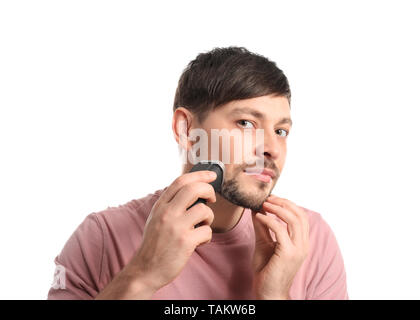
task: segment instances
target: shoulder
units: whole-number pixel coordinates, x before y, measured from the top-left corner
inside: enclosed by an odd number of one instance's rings
[[[56,290],[53,286],[48,294],[48,299],[91,299],[114,277],[111,271],[116,272],[122,268],[140,242],[145,220],[153,205],[164,189],[149,194],[144,197],[130,201],[125,204],[90,213],[79,225],[67,241],[60,253],[54,260],[58,270],[65,270],[64,286],[67,290]]]
[[[307,208],[302,206],[297,206],[301,209],[306,213],[310,227],[313,233],[314,232],[319,233],[323,233],[327,231],[329,231],[330,228],[328,224],[324,219],[322,215],[318,212]]]
[[[103,230],[111,229],[114,231],[127,231],[134,228],[139,228],[142,230],[149,214],[154,204],[159,198],[160,196],[167,187],[163,189],[160,189],[141,198],[133,199],[123,204],[116,206],[110,206],[103,210],[92,213],[91,215],[95,215],[100,225]]]
[[[317,244],[315,247],[323,246],[323,242],[325,248],[325,242],[331,241],[331,240],[335,241],[334,232],[329,224],[324,218],[321,213],[307,208],[306,207],[298,206],[300,208],[305,212],[308,218],[309,226],[309,232],[310,240],[312,244]]]
[[[163,190],[158,190],[141,198],[131,200],[121,205],[109,207],[107,209],[92,213],[90,216],[95,216],[98,227],[102,235],[102,247],[101,270],[99,278],[99,288],[103,288],[106,284],[110,282],[113,278],[130,260],[135,251],[140,246],[146,221],[149,214],[154,204],[160,196]],[[101,241],[98,238],[97,242]]]

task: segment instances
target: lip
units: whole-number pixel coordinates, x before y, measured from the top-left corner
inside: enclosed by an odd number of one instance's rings
[[[244,172],[248,174],[264,175],[269,176],[272,180],[275,176],[274,171],[270,169],[264,169],[261,173],[259,169],[245,169]]]

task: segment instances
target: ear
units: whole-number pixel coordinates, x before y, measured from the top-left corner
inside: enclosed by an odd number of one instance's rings
[[[193,116],[189,110],[183,107],[178,107],[174,112],[172,122],[172,128],[175,139],[180,149],[184,149],[186,152],[192,148],[192,142],[188,140],[189,133],[192,125]]]

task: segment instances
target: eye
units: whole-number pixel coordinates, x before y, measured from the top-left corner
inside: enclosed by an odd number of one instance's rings
[[[284,131],[278,135],[281,135],[279,136],[285,137],[289,135],[289,131],[288,131],[284,129],[277,129],[276,132],[279,131]]]
[[[240,120],[236,122],[242,127],[249,128],[250,128],[254,127],[253,123],[247,120]],[[247,126],[249,127],[246,127],[247,123],[250,125],[251,125],[251,127]]]

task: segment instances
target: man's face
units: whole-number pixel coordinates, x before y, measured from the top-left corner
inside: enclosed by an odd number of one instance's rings
[[[229,201],[237,205],[259,211],[265,199],[269,196],[279,177],[285,162],[287,147],[287,135],[291,128],[291,122],[281,120],[290,119],[290,107],[286,97],[263,96],[255,98],[232,101],[211,112],[200,125],[194,117],[192,127],[204,129],[207,133],[208,139],[208,159],[221,160],[225,165],[225,179],[220,194]],[[225,134],[220,134],[221,138],[217,152],[217,156],[211,156],[211,141],[212,129],[224,130]],[[256,167],[257,160],[263,163],[263,168],[273,171],[273,177],[251,174],[250,169]],[[230,145],[225,145],[223,137],[234,128],[243,134],[247,130],[252,139],[247,138],[242,134],[240,138],[229,136]],[[242,148],[240,159],[234,158],[236,148]],[[262,132],[263,140],[257,138],[257,128]],[[230,155],[229,160],[222,158],[223,152]],[[248,149],[244,148],[244,143],[248,143]]]

